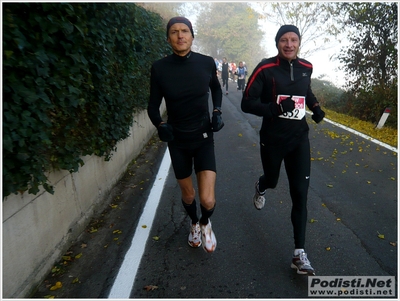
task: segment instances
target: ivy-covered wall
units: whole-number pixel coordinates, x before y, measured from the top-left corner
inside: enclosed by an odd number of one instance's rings
[[[150,66],[155,61],[171,51],[165,39],[165,25],[160,17],[132,3],[3,3],[3,196],[26,191],[35,195],[42,185],[48,192],[53,192],[53,187],[48,183],[46,172],[56,170],[77,171],[83,163],[81,156],[94,154],[109,159],[118,142],[128,137],[133,120],[133,113],[145,108],[148,102]]]

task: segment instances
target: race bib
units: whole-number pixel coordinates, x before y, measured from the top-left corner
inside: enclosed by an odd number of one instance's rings
[[[281,118],[289,119],[294,120],[301,120],[305,115],[305,96],[292,96],[292,99],[295,103],[295,108],[293,111],[284,113],[284,114],[278,116]],[[280,104],[281,101],[291,96],[289,95],[278,95],[277,98],[277,104]]]

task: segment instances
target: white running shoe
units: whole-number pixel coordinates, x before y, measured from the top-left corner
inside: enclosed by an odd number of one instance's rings
[[[212,229],[211,221],[209,219],[207,225],[201,225],[201,235],[203,248],[206,252],[211,253],[215,251],[217,245],[217,241],[214,233]]]
[[[315,276],[315,272],[311,265],[311,264],[307,257],[307,255],[304,251],[297,255],[293,255],[291,266],[291,268],[296,269],[297,269],[297,274],[303,274],[303,275],[307,274],[313,276]]]
[[[190,247],[196,248],[200,247],[202,243],[201,240],[201,230],[199,222],[195,223],[197,224],[192,224],[188,239],[188,243]]]
[[[253,202],[256,209],[260,210],[264,207],[265,203],[265,191],[262,193],[259,192],[259,182],[258,180],[255,184],[255,193],[253,197]]]

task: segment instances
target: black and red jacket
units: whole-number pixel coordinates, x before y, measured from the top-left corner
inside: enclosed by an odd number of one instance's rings
[[[307,107],[311,109],[317,100],[311,89],[311,76],[313,67],[311,63],[303,59],[297,58],[290,62],[278,56],[261,61],[257,66],[249,78],[242,98],[241,107],[243,112],[252,114],[263,117],[263,121],[260,133],[261,142],[266,139],[272,142],[285,144],[287,142],[309,130],[305,117],[300,120],[292,120],[284,119],[274,116],[271,111],[272,106],[276,106],[276,100],[278,95],[290,95],[305,96],[305,100]]]

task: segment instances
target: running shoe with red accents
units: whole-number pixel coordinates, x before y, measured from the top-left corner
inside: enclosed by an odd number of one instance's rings
[[[296,269],[297,269],[297,274],[301,274],[306,275],[315,276],[315,271],[312,267],[310,262],[307,257],[307,254],[304,252],[302,252],[297,255],[293,255],[291,266],[291,268]]]
[[[211,221],[209,219],[207,225],[201,225],[201,236],[203,248],[206,252],[211,253],[215,251],[217,245],[217,241],[214,233],[212,229]]]
[[[192,224],[188,239],[188,243],[190,247],[196,248],[200,247],[202,243],[201,240],[201,230],[199,222],[195,223],[197,224]]]

